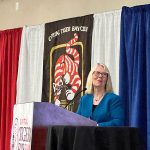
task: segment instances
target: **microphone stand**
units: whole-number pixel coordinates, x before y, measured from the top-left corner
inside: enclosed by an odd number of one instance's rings
[[[88,88],[84,88],[84,89],[78,92],[71,101],[67,102],[69,103],[63,108],[66,109],[67,107],[68,106],[73,102],[74,102],[75,98],[82,92],[86,91],[87,89]]]

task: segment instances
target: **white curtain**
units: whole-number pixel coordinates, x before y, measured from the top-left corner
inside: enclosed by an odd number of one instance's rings
[[[43,23],[42,25],[38,25],[34,26],[26,27],[23,28],[21,43],[19,61],[19,65],[17,83],[17,94],[16,103],[36,102],[40,102],[41,100],[42,90],[43,70],[43,62],[44,42],[44,36],[45,26]]]
[[[121,10],[115,10],[117,11],[106,12],[94,15],[93,38],[92,36],[92,51],[91,66],[93,66],[97,63],[103,63],[109,68],[113,86],[114,90],[114,91],[117,95],[119,91],[119,61],[120,43],[120,26],[121,14]]]

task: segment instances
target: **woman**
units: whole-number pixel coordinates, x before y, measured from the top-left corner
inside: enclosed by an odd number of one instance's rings
[[[91,119],[95,121],[96,121],[98,126],[123,126],[124,124],[124,109],[123,104],[119,96],[113,93],[113,91],[111,79],[109,71],[107,67],[103,64],[97,64],[96,66],[92,68],[88,76],[86,87],[87,87],[87,91],[85,95],[81,97],[80,103],[77,110],[77,113],[83,116]]]

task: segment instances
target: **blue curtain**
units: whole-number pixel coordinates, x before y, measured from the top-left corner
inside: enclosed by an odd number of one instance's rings
[[[126,113],[126,119],[125,121],[127,126],[138,127],[140,132],[144,139],[147,150],[150,150],[150,5],[144,5],[140,6],[137,6],[129,8],[125,7],[122,8],[121,21],[121,25],[120,58],[120,69],[119,71],[120,75],[119,92],[123,99],[125,104],[126,110],[125,115]]]

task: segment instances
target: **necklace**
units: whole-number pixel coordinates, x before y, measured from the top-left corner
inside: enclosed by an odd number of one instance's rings
[[[105,94],[104,92],[102,95],[103,96],[97,97],[94,96],[94,101],[97,102],[101,101]]]

